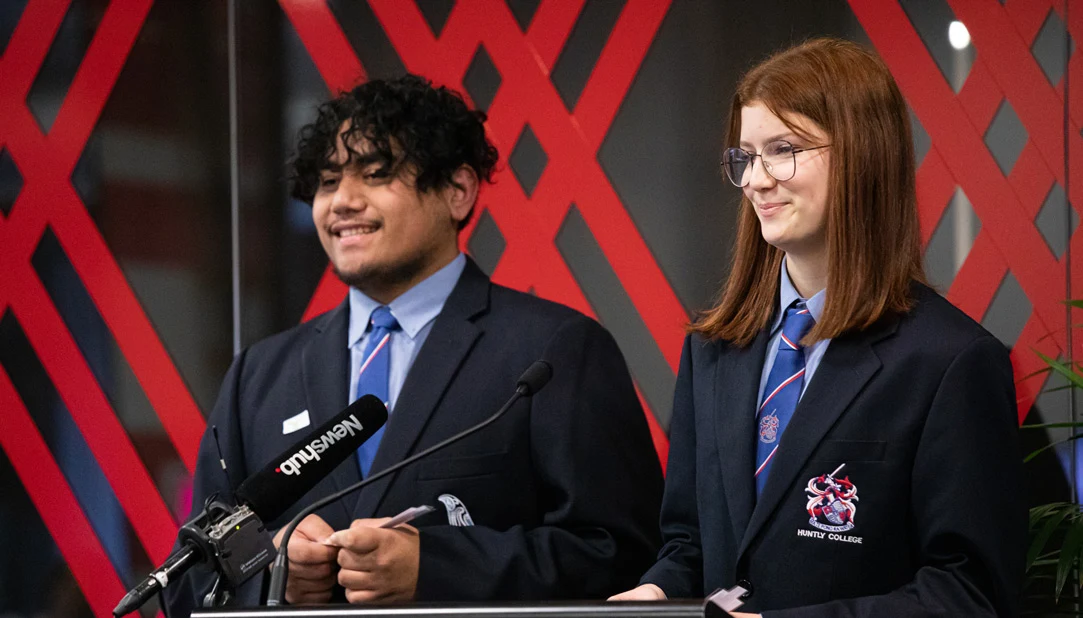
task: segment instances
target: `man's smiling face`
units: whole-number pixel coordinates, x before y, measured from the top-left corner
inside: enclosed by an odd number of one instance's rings
[[[359,289],[380,302],[388,302],[438,270],[458,254],[457,238],[458,214],[449,206],[447,191],[435,188],[420,194],[414,186],[415,174],[411,170],[390,168],[366,156],[372,149],[362,137],[350,138],[348,121],[340,129],[334,152],[321,176],[313,201],[313,219],[322,245],[338,275],[344,282]],[[353,140],[348,149],[342,134]]]

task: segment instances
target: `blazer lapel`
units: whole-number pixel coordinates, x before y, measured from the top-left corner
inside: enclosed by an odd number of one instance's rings
[[[742,555],[787,494],[793,482],[817,446],[864,386],[880,369],[881,363],[873,349],[874,343],[894,332],[898,321],[892,320],[867,331],[832,339],[782,438],[768,480],[753,512],[751,520],[742,540],[738,556]]]
[[[728,348],[719,356],[712,385],[714,392],[715,409],[712,417],[715,423],[718,449],[722,466],[722,479],[735,539],[741,539],[752,514],[755,503],[755,487],[753,474],[755,467],[755,417],[759,384],[769,333],[764,329],[747,348]]]
[[[473,261],[468,259],[465,269],[439,316],[435,320],[428,336],[408,373],[372,465],[372,471],[377,472],[406,458],[412,451],[425,426],[438,405],[444,393],[482,331],[473,323],[473,318],[488,309],[490,282]],[[353,511],[356,517],[373,517],[389,488],[397,475],[393,474],[361,491]]]
[[[303,347],[301,363],[306,400],[313,427],[331,419],[347,406],[349,383],[349,351],[347,345],[349,312],[348,299],[327,315],[317,319],[323,322],[316,326],[317,334]],[[330,478],[338,491],[361,480],[356,457],[352,457],[332,470]],[[341,500],[336,503],[342,508],[346,522],[350,521],[348,503]]]

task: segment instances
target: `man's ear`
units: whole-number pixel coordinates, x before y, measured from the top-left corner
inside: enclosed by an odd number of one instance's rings
[[[479,179],[473,168],[464,164],[453,173],[450,184],[444,189],[445,199],[448,205],[452,219],[457,223],[464,221],[470,214],[477,199],[479,184]]]

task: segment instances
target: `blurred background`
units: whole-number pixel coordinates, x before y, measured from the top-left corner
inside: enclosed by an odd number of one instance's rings
[[[740,193],[718,173],[724,118],[738,76],[769,53],[812,36],[833,35],[871,45],[886,59],[911,107],[927,272],[940,291],[1012,348],[1022,422],[1062,422],[1074,419],[1074,399],[1064,380],[1049,378],[1037,353],[1073,359],[1072,309],[1062,302],[1080,292],[1079,216],[1072,203],[1083,203],[1083,60],[1073,40],[1083,36],[1083,8],[1065,0],[758,0],[284,0],[274,1],[4,0],[0,13],[0,617],[108,615],[123,593],[168,555],[178,524],[190,511],[190,477],[198,441],[231,357],[241,348],[336,305],[344,288],[329,278],[307,205],[288,198],[285,168],[299,129],[321,101],[363,80],[417,72],[459,91],[489,115],[488,129],[502,156],[495,184],[482,190],[478,215],[462,235],[462,246],[499,282],[571,305],[598,318],[617,337],[637,384],[663,462],[683,324],[710,304],[727,272]],[[1027,464],[1031,482],[1017,499],[1044,501],[1071,497],[1076,462],[1069,444]],[[1024,432],[1025,452],[1069,433]]]

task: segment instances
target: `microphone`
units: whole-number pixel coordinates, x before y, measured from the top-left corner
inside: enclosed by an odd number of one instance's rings
[[[286,526],[272,567],[267,599],[267,606],[277,606],[283,604],[288,571],[288,542],[294,530],[304,518],[316,510],[395,472],[480,430],[493,423],[506,413],[520,398],[532,396],[547,384],[552,376],[552,367],[547,361],[537,360],[527,368],[517,381],[516,391],[506,403],[492,416],[469,428],[368,477],[357,483],[317,501],[300,511]]]
[[[517,395],[530,397],[548,383],[552,376],[552,366],[546,361],[538,360],[531,364],[521,376],[517,382]]]
[[[251,507],[254,512],[266,521],[275,520],[342,462],[348,458],[387,422],[387,408],[377,396],[365,395],[334,417],[305,436],[267,464],[264,468],[241,483],[235,492],[238,501]]]
[[[203,512],[182,526],[179,535],[182,545],[163,565],[125,595],[114,610],[114,616],[122,616],[134,611],[196,563],[207,560],[235,588],[270,563],[274,547],[261,522],[276,519],[355,451],[387,422],[387,409],[378,397],[366,395],[306,435],[272,460],[261,470],[242,482],[234,493],[239,505],[234,508],[213,500]]]

